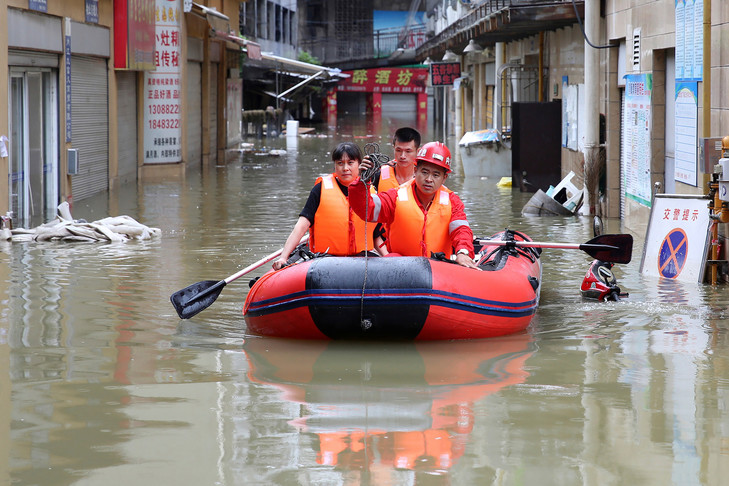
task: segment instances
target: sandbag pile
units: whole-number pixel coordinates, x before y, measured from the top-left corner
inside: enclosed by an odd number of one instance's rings
[[[129,240],[145,240],[161,236],[160,228],[152,228],[138,222],[132,218],[125,215],[113,217],[109,217],[89,223],[83,220],[73,220],[67,202],[63,202],[58,208],[58,215],[54,220],[32,229],[19,228],[10,230],[6,228],[2,230],[0,237],[5,240],[20,241],[55,241],[104,242],[121,242]]]

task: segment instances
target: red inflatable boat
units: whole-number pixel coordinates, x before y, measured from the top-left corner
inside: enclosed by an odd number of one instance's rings
[[[420,340],[476,339],[510,334],[526,329],[537,309],[541,279],[540,249],[488,243],[477,248],[480,271],[469,269],[448,261],[421,257],[344,257],[318,256],[295,263],[281,270],[268,272],[253,283],[243,309],[249,332],[261,335],[303,339]],[[508,230],[494,236],[490,239],[510,242],[531,241],[526,235]]]

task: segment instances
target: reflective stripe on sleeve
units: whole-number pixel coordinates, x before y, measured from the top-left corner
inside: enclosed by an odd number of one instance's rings
[[[379,219],[379,215],[381,210],[381,206],[382,204],[380,199],[378,195],[373,195],[372,198],[375,208],[372,217],[373,218],[369,221],[376,221]]]
[[[451,233],[457,229],[462,226],[465,226],[470,227],[470,226],[467,220],[454,220],[449,223],[449,233]]]

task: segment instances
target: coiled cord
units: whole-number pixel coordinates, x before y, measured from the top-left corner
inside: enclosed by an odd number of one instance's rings
[[[364,145],[363,152],[373,164],[370,168],[360,172],[360,179],[366,183],[372,182],[377,174],[379,173],[383,165],[394,165],[388,156],[380,153],[380,147],[378,143],[371,142]]]

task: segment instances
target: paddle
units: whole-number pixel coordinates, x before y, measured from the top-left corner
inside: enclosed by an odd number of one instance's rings
[[[480,239],[476,241],[483,245],[492,245],[512,247],[527,247],[548,248],[571,249],[579,249],[596,259],[607,262],[626,264],[631,261],[633,241],[632,235],[628,234],[608,234],[604,235],[600,235],[583,244],[551,243],[527,241],[509,241]]]
[[[170,298],[171,302],[181,319],[187,319],[194,316],[214,303],[225,285],[256,269],[280,256],[283,250],[283,248],[276,251],[223,280],[218,281],[212,280],[200,281],[174,293]],[[300,241],[299,244],[307,242],[309,237],[307,233]]]

